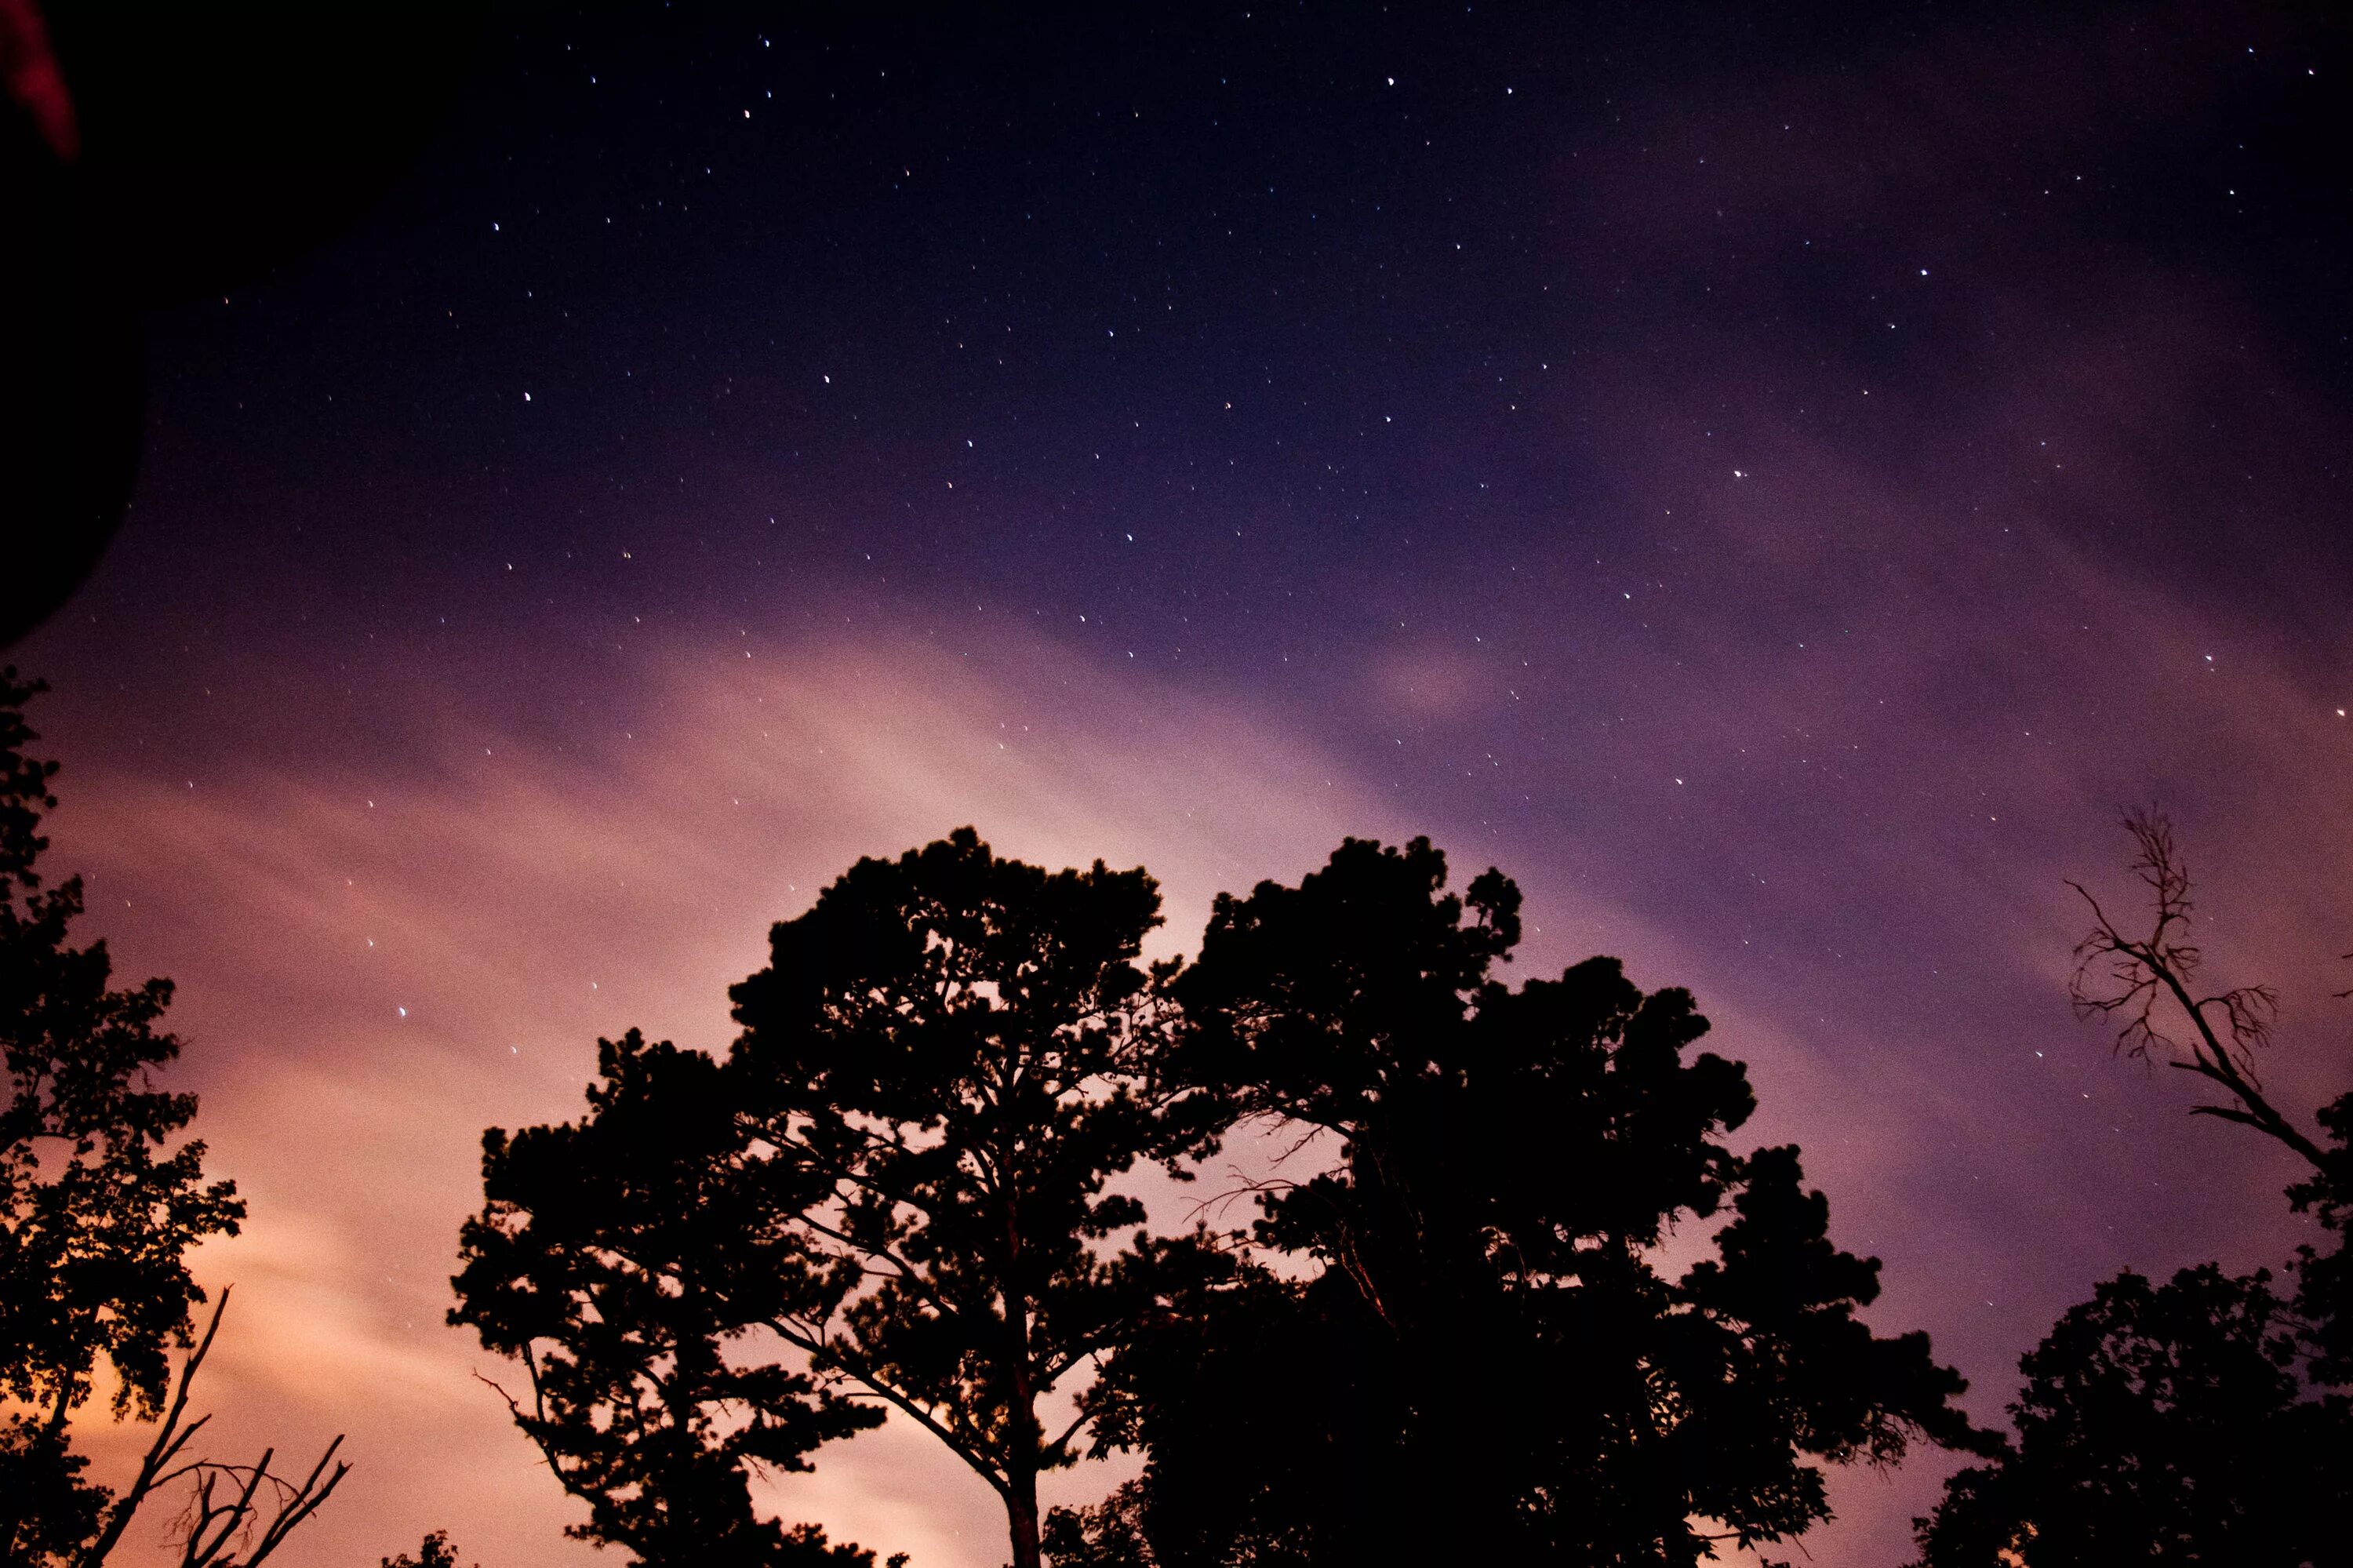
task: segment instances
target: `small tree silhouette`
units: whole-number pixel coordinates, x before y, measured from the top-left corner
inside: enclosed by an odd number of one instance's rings
[[[751,1164],[733,1083],[712,1057],[646,1042],[636,1033],[600,1044],[601,1081],[589,1089],[591,1114],[577,1124],[485,1134],[485,1212],[466,1224],[453,1320],[473,1325],[487,1347],[522,1361],[529,1386],[523,1400],[501,1393],[565,1490],[589,1504],[589,1520],[565,1533],[624,1549],[653,1568],[857,1568],[873,1554],[753,1514],[747,1477],[765,1469],[800,1471],[821,1443],[880,1424],[881,1414],[844,1402],[804,1374],[742,1353],[765,1319],[811,1311],[843,1288],[792,1235],[764,1218],[762,1205],[791,1196],[813,1202],[818,1187]]]
[[[456,1552],[445,1531],[435,1531],[424,1537],[417,1554],[404,1553],[381,1559],[380,1568],[459,1568]]]

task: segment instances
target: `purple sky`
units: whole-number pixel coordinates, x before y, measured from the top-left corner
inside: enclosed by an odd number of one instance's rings
[[[35,719],[64,767],[53,836],[127,975],[171,974],[213,1164],[252,1200],[248,1234],[202,1252],[201,1277],[238,1288],[210,1390],[226,1439],[301,1449],[345,1430],[357,1470],[286,1563],[371,1562],[440,1525],[491,1568],[590,1560],[555,1532],[574,1514],[475,1373],[501,1369],[442,1317],[480,1128],[572,1115],[600,1033],[726,1043],[725,987],[764,961],[765,931],[861,853],[892,853],[965,822],[1023,859],[1148,865],[1168,892],[1167,949],[1191,951],[1213,893],[1309,870],[1345,834],[1432,835],[1462,879],[1497,863],[1529,894],[1523,974],[1610,951],[1646,986],[1689,985],[1761,1098],[1745,1139],[1801,1141],[1843,1245],[1885,1259],[1882,1329],[1926,1328],[1990,1418],[2052,1318],[2119,1267],[2277,1264],[2299,1233],[2278,1195],[2292,1164],[2245,1130],[2187,1118],[2179,1076],[2117,1064],[2064,1002],[2077,876],[2128,902],[2123,805],[2168,809],[2190,857],[2214,976],[2278,985],[2284,1016],[2265,1080],[2300,1115],[2347,1084],[2353,928],[2353,533],[2343,525],[2348,436],[2345,37],[2284,10],[2189,6],[2095,24],[1940,11],[1799,23],[1640,7],[1577,22],[1438,8],[1183,8],[1160,20],[769,25],[717,11],[496,26],[464,101],[411,177],[354,230],[248,289],[155,322],[149,443],[129,523],[93,581],[12,658],[55,683]],[[827,1452],[776,1505],[929,1568],[988,1568],[1003,1548],[989,1493],[897,1426]],[[1806,1541],[1827,1568],[1896,1563],[1942,1470],[1933,1459],[1837,1484],[1841,1518]]]

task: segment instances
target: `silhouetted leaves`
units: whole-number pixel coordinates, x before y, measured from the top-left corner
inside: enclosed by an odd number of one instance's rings
[[[1152,1250],[1158,1308],[1134,1344],[1112,1361],[1091,1399],[1098,1416],[1097,1448],[1145,1448],[1149,1456],[1145,1475],[1097,1510],[1059,1510],[1049,1520],[1057,1563],[1279,1565],[1392,1561],[1413,1538],[1399,1530],[1402,1511],[1430,1507],[1428,1483],[1408,1446],[1413,1418],[1401,1344],[1340,1271],[1296,1281],[1187,1237]]]
[[[774,928],[772,964],[733,990],[742,1034],[724,1062],[638,1039],[607,1043],[583,1123],[486,1139],[486,1213],[468,1227],[457,1320],[474,1323],[491,1347],[522,1358],[534,1384],[516,1414],[593,1514],[583,1533],[669,1563],[754,1531],[741,1475],[754,1463],[796,1469],[819,1443],[881,1419],[843,1393],[879,1397],[926,1427],[996,1489],[1005,1504],[1016,1563],[1038,1562],[1037,1474],[1072,1460],[1076,1429],[1047,1434],[1037,1411],[1050,1389],[1129,1334],[1137,1298],[1097,1244],[1143,1217],[1136,1202],[1103,1189],[1140,1159],[1173,1159],[1206,1131],[1150,1082],[1157,1005],[1134,959],[1158,915],[1156,887],[1141,871],[1047,872],[994,856],[968,828],[893,862],[861,860],[799,917]],[[723,1426],[721,1410],[748,1411],[748,1425]]]
[[[1855,1315],[1877,1295],[1877,1263],[1840,1251],[1792,1148],[1738,1154],[1726,1141],[1754,1105],[1742,1065],[1693,1047],[1708,1028],[1683,991],[1641,992],[1606,959],[1513,989],[1493,976],[1519,938],[1518,888],[1492,870],[1452,896],[1438,851],[1350,841],[1303,884],[1219,898],[1197,965],[1135,966],[1159,898],[1144,872],[1046,871],[995,857],[968,828],[892,862],[863,860],[772,936],[772,963],[732,991],[743,1033],[723,1062],[631,1035],[605,1044],[584,1121],[485,1138],[485,1212],[467,1227],[457,1319],[525,1366],[515,1416],[592,1514],[576,1532],[657,1562],[783,1563],[851,1551],[753,1518],[744,1477],[757,1467],[801,1468],[821,1443],[872,1424],[879,1398],[931,1431],[1000,1494],[1015,1562],[1130,1567],[1466,1561],[1693,1563],[1721,1541],[1782,1542],[1827,1516],[1820,1464],[1897,1458],[1915,1436],[1984,1448],[1950,1401],[1963,1385],[1916,1335],[1878,1338]],[[1108,1184],[1143,1160],[1184,1170],[1241,1122],[1280,1132],[1305,1171],[1262,1185],[1251,1234],[1120,1237],[1144,1210]],[[1145,1475],[1098,1507],[1037,1518],[1038,1474],[1072,1461],[1089,1427],[1091,1450],[1145,1449]],[[1104,1368],[1060,1433],[1041,1425],[1042,1401],[1092,1362]],[[1663,1259],[1681,1225],[1716,1220],[1713,1250],[1677,1273]]]
[[[153,1027],[171,999],[171,982],[156,979],[132,991],[110,991],[111,964],[103,943],[71,948],[68,927],[83,911],[79,878],[45,892],[34,862],[48,845],[38,831],[56,764],[27,758],[24,704],[45,688],[0,671],[0,1050],[8,1080],[0,1127],[0,1397],[18,1405],[0,1429],[0,1564],[90,1568],[105,1560],[152,1493],[185,1482],[190,1496],[177,1531],[183,1568],[255,1568],[328,1499],[350,1467],[335,1460],[339,1436],[299,1481],[272,1470],[274,1449],[247,1466],[206,1459],[190,1446],[209,1417],[188,1415],[189,1389],[219,1326],[226,1289],[201,1341],[191,1338],[190,1305],[206,1298],[185,1266],[187,1248],[209,1235],[236,1234],[245,1211],[230,1182],[202,1183],[203,1142],[171,1143],[196,1113],[195,1097],[153,1089],[149,1071],[176,1057],[180,1042]],[[116,1375],[112,1414],[161,1421],[137,1472],[120,1494],[88,1479],[86,1460],[71,1449],[69,1418],[94,1393],[101,1358]],[[174,1387],[167,1356],[174,1345],[186,1351]]]
[[[1688,1049],[1707,1029],[1683,991],[1640,992],[1605,959],[1511,990],[1491,975],[1517,940],[1519,890],[1493,871],[1447,895],[1443,856],[1419,839],[1399,850],[1352,840],[1296,888],[1263,883],[1247,899],[1219,898],[1198,963],[1171,982],[1186,1020],[1172,1074],[1240,1115],[1334,1140],[1335,1170],[1264,1188],[1256,1242],[1323,1266],[1303,1284],[1247,1265],[1176,1272],[1151,1335],[1118,1357],[1103,1385],[1102,1439],[1149,1449],[1141,1488],[1111,1512],[1056,1520],[1113,1556],[1132,1536],[1165,1565],[1458,1560],[1694,1563],[1718,1539],[1785,1541],[1829,1514],[1816,1460],[1894,1459],[1915,1433],[1955,1444],[1978,1440],[1949,1402],[1963,1382],[1930,1358],[1924,1336],[1876,1339],[1853,1313],[1877,1295],[1876,1266],[1828,1242],[1826,1203],[1803,1189],[1795,1149],[1740,1158],[1725,1142],[1754,1103],[1740,1065]],[[1662,1272],[1659,1248],[1681,1224],[1715,1215],[1731,1204],[1715,1255],[1678,1277]]]
[[[485,1213],[467,1224],[455,1321],[474,1325],[487,1347],[522,1360],[529,1392],[509,1403],[565,1489],[589,1503],[590,1520],[566,1532],[625,1549],[657,1568],[709,1563],[733,1568],[871,1560],[871,1554],[826,1544],[821,1532],[754,1518],[745,1475],[754,1467],[799,1471],[820,1443],[878,1425],[882,1414],[843,1402],[803,1373],[734,1355],[733,1344],[771,1317],[838,1302],[845,1287],[792,1238],[751,1220],[757,1178],[746,1169],[738,1108],[719,1062],[665,1044],[649,1045],[636,1032],[599,1044],[600,1082],[589,1089],[591,1115],[577,1124],[485,1134]]]
[[[381,1559],[381,1568],[459,1568],[459,1560],[445,1531],[435,1531],[424,1537],[417,1554],[404,1553]]]
[[[2290,1187],[2286,1194],[2295,1211],[2311,1213],[2336,1241],[2333,1250],[2303,1245],[2295,1266],[2299,1284],[2297,1306],[2306,1326],[2306,1342],[2313,1355],[2307,1370],[2316,1382],[2333,1386],[2353,1385],[2353,1252],[2348,1252],[2348,1231],[2353,1231],[2353,1091],[2321,1107],[2316,1116],[2326,1136],[2311,1177]]]
[[[101,1533],[113,1494],[86,1478],[83,1460],[69,1450],[68,1420],[93,1393],[101,1360],[116,1376],[113,1414],[153,1416],[165,1396],[170,1348],[190,1344],[190,1306],[205,1298],[184,1262],[187,1248],[206,1236],[235,1234],[245,1209],[229,1181],[204,1181],[202,1140],[174,1141],[196,1113],[195,1097],[153,1089],[148,1075],[178,1054],[179,1041],[155,1028],[173,994],[168,980],[114,991],[105,943],[72,946],[69,927],[83,910],[79,878],[46,889],[34,863],[47,843],[38,832],[56,764],[28,758],[24,705],[43,688],[0,671],[0,1052],[7,1079],[0,1108],[0,1396],[18,1405],[0,1429],[0,1562],[68,1563]]]
[[[1043,1551],[1056,1568],[1156,1568],[1157,1561],[1145,1539],[1140,1519],[1143,1491],[1140,1483],[1129,1481],[1099,1504],[1076,1510],[1059,1508],[1050,1510],[1044,1526]]]
[[[2071,1309],[2021,1365],[2028,1383],[2010,1410],[2020,1436],[2001,1465],[1960,1472],[1933,1516],[1919,1521],[1923,1568],[1990,1568],[2004,1562],[2049,1568],[2137,1562],[2227,1563],[2253,1568],[2342,1560],[2338,1541],[2353,1494],[2343,1459],[2353,1448],[2353,1412],[2343,1398],[2306,1399],[2296,1379],[2295,1327],[2264,1271],[2235,1278],[2209,1265],[2181,1271],[2162,1287],[2129,1271],[2098,1286],[2092,1300]]]
[[[1198,1130],[1153,1090],[1158,1011],[1134,962],[1144,936],[1159,922],[1157,887],[1141,870],[1052,873],[995,857],[968,828],[892,863],[864,860],[822,895],[809,914],[775,927],[772,964],[733,991],[744,1033],[730,1061],[750,1085],[762,1138],[829,1183],[830,1204],[797,1212],[799,1225],[871,1282],[836,1319],[808,1319],[797,1330],[823,1364],[880,1393],[929,1427],[1001,1495],[1017,1566],[1037,1561],[1037,1474],[1072,1462],[1071,1432],[1045,1432],[1037,1409],[1057,1382],[1126,1337],[1136,1302],[1095,1244],[1144,1218],[1140,1204],[1104,1187],[1141,1159],[1171,1159]]]

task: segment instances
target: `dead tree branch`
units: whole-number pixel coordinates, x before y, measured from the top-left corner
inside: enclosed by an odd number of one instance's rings
[[[2166,817],[2151,810],[2133,810],[2123,820],[2139,852],[2132,868],[2154,897],[2154,921],[2145,938],[2127,937],[2084,885],[2069,882],[2093,913],[2094,926],[2076,946],[2070,994],[2078,1017],[2119,1020],[2114,1047],[2126,1055],[2167,1065],[2206,1079],[2230,1095],[2229,1102],[2197,1104],[2190,1112],[2253,1127],[2320,1167],[2323,1151],[2265,1097],[2254,1066],[2255,1054],[2269,1043],[2277,996],[2269,986],[2253,985],[2200,996],[2191,987],[2203,955],[2187,935],[2193,909],[2189,878]]]
[[[332,1441],[308,1476],[299,1483],[269,1471],[275,1450],[266,1450],[254,1466],[236,1466],[201,1458],[175,1464],[193,1438],[212,1419],[208,1414],[184,1423],[191,1386],[216,1336],[231,1289],[224,1287],[203,1335],[182,1365],[171,1404],[135,1478],[115,1501],[100,1533],[74,1561],[74,1568],[99,1568],[120,1542],[134,1513],[156,1490],[192,1478],[195,1491],[182,1518],[181,1568],[255,1568],[325,1501],[351,1467],[347,1462],[331,1462],[344,1438],[340,1435]]]

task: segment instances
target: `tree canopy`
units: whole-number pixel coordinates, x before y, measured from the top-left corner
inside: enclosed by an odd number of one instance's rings
[[[2311,1174],[2290,1187],[2285,1193],[2295,1212],[2312,1213],[2334,1245],[2300,1247],[2295,1267],[2298,1282],[2297,1304],[2306,1325],[2309,1375],[2317,1383],[2335,1387],[2353,1387],[2353,1253],[2348,1250],[2348,1232],[2353,1232],[2353,1091],[2346,1092],[2316,1111],[2326,1141],[2318,1146]]]
[[[522,1360],[529,1391],[509,1404],[563,1486],[589,1505],[589,1519],[567,1533],[624,1549],[651,1568],[760,1568],[871,1562],[872,1553],[827,1543],[821,1531],[754,1516],[746,1476],[754,1466],[797,1472],[820,1443],[878,1425],[881,1413],[846,1403],[803,1371],[741,1358],[734,1351],[763,1322],[827,1308],[844,1287],[784,1228],[759,1219],[759,1200],[775,1192],[746,1156],[743,1115],[718,1061],[631,1033],[599,1044],[600,1081],[589,1088],[590,1114],[576,1124],[485,1134],[485,1212],[466,1224],[454,1321],[473,1325],[487,1347]]]
[[[2349,1491],[2343,1459],[2353,1433],[2343,1399],[2307,1400],[2296,1376],[2296,1338],[2289,1307],[2272,1292],[2267,1271],[2232,1277],[2212,1264],[2181,1270],[2161,1286],[2128,1270],[2097,1287],[2091,1300],[2070,1309],[2021,1364],[2027,1383],[2010,1409],[2019,1438],[1998,1465],[1960,1471],[1920,1531],[1921,1568],[1988,1568],[2008,1561],[2040,1568],[2084,1568],[2123,1562],[2200,1563],[2283,1568],[2326,1560],[2342,1529]]]
[[[1135,1317],[1130,1277],[1098,1245],[1144,1213],[1106,1184],[1144,1159],[1173,1160],[1206,1135],[1181,1098],[1158,1094],[1152,1076],[1158,1006],[1136,955],[1159,916],[1157,888],[1141,870],[1051,873],[996,856],[968,828],[893,861],[862,860],[772,936],[772,962],[732,992],[742,1033],[723,1062],[637,1039],[607,1044],[586,1121],[486,1140],[486,1213],[468,1229],[458,1312],[494,1348],[533,1358],[537,1404],[519,1415],[573,1488],[592,1499],[591,1536],[623,1542],[617,1510],[680,1506],[640,1469],[599,1473],[659,1381],[700,1361],[714,1368],[708,1403],[753,1408],[755,1440],[673,1414],[662,1417],[681,1465],[705,1476],[754,1460],[792,1467],[820,1442],[881,1418],[859,1395],[894,1406],[943,1442],[999,1494],[1016,1564],[1039,1562],[1038,1475],[1074,1461],[1076,1427],[1049,1434],[1039,1407],[1057,1384],[1121,1341]],[[588,1190],[565,1190],[590,1163],[602,1166]],[[794,1351],[805,1372],[756,1358]],[[678,1412],[684,1389],[656,1402]]]
[[[1168,1255],[1155,1330],[1119,1358],[1103,1384],[1102,1441],[1147,1449],[1142,1482],[1103,1511],[1057,1520],[1058,1538],[1115,1560],[1135,1542],[1158,1563],[1275,1564],[1378,1559],[1694,1563],[1726,1538],[1751,1544],[1789,1540],[1829,1514],[1818,1461],[1894,1460],[1915,1434],[1959,1445],[1978,1440],[1950,1403],[1963,1381],[1931,1359],[1924,1335],[1876,1338],[1856,1314],[1877,1295],[1877,1265],[1828,1241],[1826,1200],[1805,1190],[1795,1148],[1737,1154],[1726,1141],[1754,1106],[1742,1065],[1693,1047],[1708,1028],[1685,991],[1641,992],[1606,958],[1512,989],[1493,975],[1519,940],[1519,889],[1493,870],[1451,895],[1441,853],[1420,839],[1400,848],[1351,840],[1296,887],[1270,883],[1218,902],[1198,960],[1169,986],[1183,1012],[1171,1075],[1241,1117],[1337,1145],[1331,1170],[1261,1186],[1253,1250],[1290,1265],[1200,1264],[1197,1248]],[[1673,1273],[1660,1249],[1683,1225],[1720,1218],[1712,1255]]]
[[[1898,1457],[1912,1438],[1978,1442],[1951,1402],[1963,1385],[1916,1335],[1876,1337],[1857,1314],[1877,1295],[1877,1263],[1838,1249],[1794,1149],[1735,1150],[1754,1099],[1742,1065],[1694,1047],[1708,1028],[1684,991],[1641,992],[1607,959],[1512,988],[1493,975],[1519,939],[1518,888],[1492,870],[1453,895],[1436,849],[1350,841],[1303,883],[1219,900],[1197,963],[1138,967],[1159,897],[1144,871],[1044,870],[997,857],[967,828],[893,861],[862,860],[772,936],[771,963],[732,991],[741,1033],[723,1058],[628,1036],[605,1044],[581,1121],[485,1137],[485,1211],[466,1228],[456,1318],[527,1369],[515,1415],[591,1516],[575,1532],[658,1562],[798,1563],[865,1554],[754,1515],[745,1478],[756,1466],[792,1470],[892,1407],[938,1438],[999,1494],[1014,1563],[1261,1565],[1451,1559],[1692,1563],[1723,1542],[1787,1542],[1828,1515],[1821,1465]],[[1314,1148],[1318,1169],[1261,1185],[1251,1230],[1153,1234],[1120,1177],[1155,1161],[1181,1177],[1242,1123]],[[1098,1509],[1038,1517],[1040,1473],[1120,1446],[1146,1451],[1144,1477]],[[1715,1223],[1712,1248],[1679,1269],[1663,1261],[1682,1225]],[[1048,1399],[1077,1400],[1050,1431]]]

